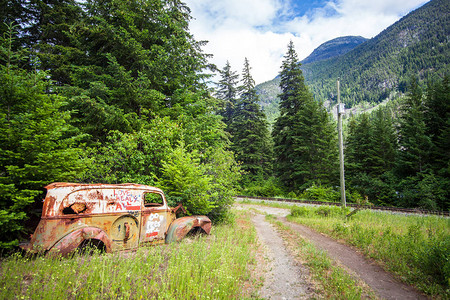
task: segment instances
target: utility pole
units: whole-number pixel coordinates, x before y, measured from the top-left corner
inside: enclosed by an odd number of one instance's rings
[[[337,81],[337,105],[338,127],[338,131],[339,149],[340,171],[340,179],[341,201],[341,206],[346,208],[345,180],[344,173],[344,159],[343,146],[342,123],[342,116],[345,112],[345,108],[344,104],[340,102],[340,78],[338,78]]]

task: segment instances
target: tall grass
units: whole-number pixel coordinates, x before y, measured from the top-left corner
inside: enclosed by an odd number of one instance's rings
[[[16,254],[0,262],[0,299],[117,299],[121,298],[144,299],[223,299],[248,297],[240,287],[250,280],[249,266],[255,262],[253,250],[256,244],[256,234],[248,218],[240,218],[234,224],[214,226],[210,236],[200,236],[169,245],[140,248],[135,252],[108,254],[76,255],[72,258],[37,257],[29,258]]]
[[[303,224],[342,240],[361,249],[364,254],[379,261],[382,266],[394,273],[405,282],[414,285],[419,289],[430,295],[445,298],[450,296],[450,219],[436,216],[399,215],[369,211],[361,211],[348,218],[344,217],[349,212],[338,207],[292,207],[289,220]]]

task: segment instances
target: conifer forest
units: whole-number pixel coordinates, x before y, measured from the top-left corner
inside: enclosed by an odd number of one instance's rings
[[[336,104],[335,96],[329,97],[329,88],[321,94],[319,86],[309,87],[295,48],[302,45],[287,44],[279,75],[277,116],[268,120],[252,75],[252,61],[245,59],[243,66],[216,66],[209,62],[210,54],[203,51],[206,41],[197,41],[189,30],[191,11],[181,0],[142,0],[51,0],[31,1],[1,1],[0,28],[0,249],[12,249],[30,230],[39,214],[46,185],[55,182],[108,183],[137,183],[160,187],[166,194],[171,205],[181,202],[189,214],[207,215],[214,222],[227,222],[234,195],[311,199],[319,193],[325,201],[340,202],[337,122],[330,109],[323,105],[326,100]],[[349,74],[357,79],[354,86],[345,85],[344,101],[349,109],[363,98],[376,102],[373,108],[362,113],[347,113],[344,122],[344,147],[347,202],[446,211],[450,210],[450,87],[448,67],[435,72],[430,66],[424,76],[419,64],[438,59],[449,60],[448,39],[439,57],[423,56],[420,60],[413,52],[399,56],[390,72],[401,72],[400,79],[383,94],[379,89],[371,91],[367,83],[370,74]],[[438,5],[449,6],[445,1],[430,1]],[[408,65],[408,73],[400,70],[402,65]],[[365,85],[359,95],[357,85]],[[219,74],[218,79],[213,82],[212,74]],[[390,98],[381,105],[381,98]]]

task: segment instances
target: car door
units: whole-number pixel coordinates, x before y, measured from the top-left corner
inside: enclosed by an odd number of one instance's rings
[[[141,223],[140,244],[144,244],[148,243],[153,244],[160,243],[164,242],[165,237],[165,233],[167,229],[168,220],[169,214],[169,209],[166,203],[163,195],[157,192],[145,192],[143,196],[143,205],[141,215]]]

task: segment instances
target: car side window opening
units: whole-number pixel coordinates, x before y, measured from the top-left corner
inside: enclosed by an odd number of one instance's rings
[[[161,195],[157,193],[144,193],[144,206],[147,207],[157,206],[161,206],[164,204],[162,195]]]

